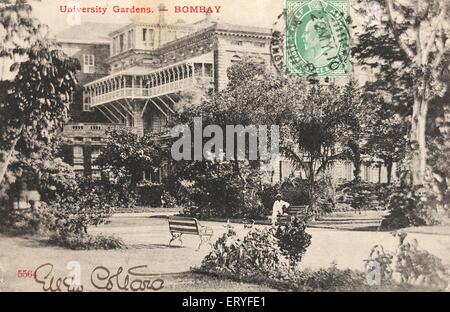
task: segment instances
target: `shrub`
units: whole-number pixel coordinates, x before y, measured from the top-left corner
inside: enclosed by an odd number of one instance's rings
[[[49,244],[66,248],[76,250],[105,249],[103,250],[118,249],[126,249],[126,246],[121,239],[113,236],[107,236],[100,234],[96,235],[86,234],[82,234],[64,233],[56,232],[51,235],[49,239]]]
[[[55,219],[52,213],[48,209],[46,204],[42,202],[42,205],[33,209],[21,210],[17,210],[4,208],[0,209],[0,232],[11,235],[46,234],[50,228],[53,228],[55,223]]]
[[[241,218],[264,219],[271,210],[266,210],[262,204],[259,190],[260,186],[257,174],[251,170],[242,170],[245,180],[233,171],[231,165],[227,163],[217,163],[204,162],[192,166],[199,166],[189,169],[195,172],[198,172],[198,176],[193,177],[180,183],[180,190],[176,195],[184,198],[185,214],[194,217],[199,217],[203,219],[214,218]]]
[[[234,274],[244,276],[276,277],[281,279],[281,276],[290,272],[290,268],[287,264],[288,260],[291,268],[300,261],[307,248],[311,242],[311,235],[305,232],[306,224],[296,217],[294,220],[284,225],[280,225],[276,228],[254,229],[249,232],[242,240],[237,238],[235,233],[229,232],[225,234],[217,240],[211,253],[203,260],[201,268],[205,271],[219,273]]]
[[[161,201],[163,193],[163,188],[161,184],[154,183],[149,181],[143,181],[138,184],[136,192],[137,194],[136,201],[139,205],[146,206],[157,207],[161,207],[162,203]]]
[[[276,228],[275,236],[278,240],[278,244],[284,256],[289,259],[290,265],[294,266],[301,261],[302,257],[311,243],[311,235],[306,232],[306,222],[305,222],[299,218],[293,218],[290,222],[283,224],[278,225],[277,230]]]
[[[424,250],[419,250],[417,239],[406,240],[407,233],[403,232],[397,232],[392,234],[398,238],[398,246],[396,251],[392,253],[384,251],[383,246],[377,245],[372,250],[370,258],[380,264],[382,282],[392,282],[392,279],[400,284],[426,288],[424,289],[443,290],[448,286],[448,281],[449,275],[441,259]]]
[[[58,200],[48,206],[55,218],[55,226],[52,230],[60,232],[64,234],[82,234],[87,233],[87,228],[90,226],[99,226],[97,225],[108,223],[108,220],[112,213],[112,207],[106,194],[98,193],[94,190],[89,191],[85,189],[77,188],[59,197]]]
[[[393,187],[392,186],[353,180],[342,184],[336,189],[338,193],[337,198],[338,203],[349,205],[356,210],[368,210],[385,209],[387,206],[389,197],[392,192]]]
[[[161,197],[161,206],[165,208],[174,208],[179,206],[176,198],[168,192],[167,191],[163,191]]]
[[[280,272],[279,268],[282,267],[286,268],[286,266],[282,261],[282,253],[278,246],[277,240],[273,234],[273,229],[253,229],[241,240],[236,237],[235,233],[230,232],[226,233],[215,242],[212,252],[203,259],[201,266],[201,271],[217,274],[229,274],[242,277],[249,277],[267,278],[276,276]]]
[[[332,265],[331,267],[317,270],[318,271],[306,270],[297,272],[289,284],[290,288],[295,291],[304,291],[308,292],[321,291],[361,291],[368,290],[369,287],[366,281],[366,274],[363,272],[347,269],[342,270],[337,268],[336,265]]]
[[[403,228],[411,226],[420,226],[437,224],[440,222],[441,216],[433,204],[436,198],[436,194],[431,190],[426,188],[420,187],[410,188],[405,186],[396,188],[390,197],[388,206],[390,213],[383,221],[380,228],[387,230],[391,230]]]

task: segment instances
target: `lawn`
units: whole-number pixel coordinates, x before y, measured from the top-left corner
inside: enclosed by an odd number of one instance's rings
[[[97,250],[75,251],[49,246],[41,239],[33,237],[26,238],[0,236],[0,271],[4,275],[6,283],[0,283],[0,289],[39,291],[42,287],[31,278],[17,278],[17,270],[34,270],[39,266],[46,263],[52,263],[54,277],[64,276],[70,271],[65,267],[69,261],[78,261],[81,266],[82,283],[86,286],[85,290],[95,290],[90,281],[91,272],[98,266],[105,266],[112,274],[122,267],[125,271],[136,266],[146,265],[143,272],[162,276],[165,282],[163,290],[184,291],[225,291],[229,290],[240,291],[269,291],[274,289],[261,285],[247,284],[190,273],[191,267],[198,267],[203,259],[210,251],[207,245],[199,251],[195,250],[199,241],[197,236],[186,236],[183,247],[168,247],[170,236],[166,219],[144,214],[120,214],[112,217],[112,223],[90,230],[95,233],[112,234],[122,238],[129,248],[125,250]],[[389,232],[363,232],[316,228],[306,229],[312,236],[312,243],[305,255],[300,267],[316,269],[327,267],[333,262],[337,264],[338,268],[364,269],[363,260],[367,258],[371,247],[376,244],[382,244],[389,250],[394,250],[396,245],[394,237]],[[411,236],[418,239],[420,248],[428,250],[442,259],[446,265],[450,265],[450,235],[436,234],[412,233]],[[202,222],[214,229],[213,241],[226,231],[225,223],[215,222]],[[244,236],[247,231],[242,224],[233,224],[239,236]]]

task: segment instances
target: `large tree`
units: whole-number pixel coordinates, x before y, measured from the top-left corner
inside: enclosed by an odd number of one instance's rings
[[[391,0],[380,0],[384,13],[384,19],[387,25],[366,27],[358,37],[358,58],[368,60],[374,63],[379,61],[381,65],[380,72],[385,71],[384,75],[391,74],[401,85],[403,94],[408,91],[411,99],[410,114],[410,129],[409,138],[413,153],[411,164],[411,184],[420,185],[424,184],[425,171],[427,163],[427,143],[426,139],[427,119],[430,103],[435,97],[444,95],[446,84],[441,80],[443,69],[449,65],[447,55],[450,50],[450,41],[448,37],[450,30],[449,18],[450,14],[450,2],[443,0],[420,1],[412,0],[395,1]],[[402,88],[410,83],[410,89]],[[409,104],[408,95],[404,104]],[[365,5],[367,1],[359,1]],[[393,86],[399,86],[398,82]]]
[[[290,101],[291,113],[286,119],[288,125],[287,132],[282,135],[282,152],[299,167],[303,169],[309,182],[310,202],[310,209],[315,209],[315,187],[318,175],[325,172],[334,162],[347,157],[346,148],[349,141],[354,134],[355,124],[354,116],[348,112],[352,110],[348,105],[355,102],[348,96],[352,96],[347,88],[343,88],[333,85],[313,85],[306,89],[297,87],[299,81],[292,80],[288,81],[291,99]]]
[[[76,82],[75,74],[80,67],[77,60],[69,58],[55,45],[47,38],[48,28],[37,21],[31,14],[31,7],[23,0],[12,1],[2,0],[0,5],[0,60],[2,64],[0,86],[0,142],[0,185],[3,181],[6,172],[15,152],[27,154],[33,152],[33,146],[37,141],[46,142],[51,139],[66,120]]]
[[[113,130],[108,133],[106,146],[102,150],[96,161],[103,173],[107,173],[111,179],[123,183],[130,184],[131,188],[136,188],[137,183],[143,180],[145,172],[148,174],[154,174],[161,167],[163,163],[168,161],[169,157],[168,150],[169,152],[168,143],[151,134],[140,136],[126,128]]]

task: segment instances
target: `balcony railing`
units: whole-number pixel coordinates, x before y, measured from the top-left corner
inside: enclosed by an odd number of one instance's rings
[[[67,138],[75,138],[79,137],[81,138],[104,137],[105,133],[112,130],[125,127],[125,124],[111,124],[89,123],[67,123],[63,128],[62,135]]]
[[[175,65],[154,71],[145,72],[143,68],[139,69],[139,73],[133,73],[131,69],[127,72],[117,73],[97,80],[89,83],[84,86],[84,95],[85,103],[93,107],[126,98],[131,99],[148,99],[181,91],[191,86],[199,81],[203,83],[207,82],[211,83],[213,80],[212,75],[213,71],[212,64],[204,63],[189,64],[185,63]]]
[[[130,87],[118,88],[117,90],[107,91],[105,93],[97,95],[90,97],[90,101],[91,107],[111,102],[117,100],[125,98],[151,98],[177,92],[183,90],[187,88],[193,84],[192,77],[190,77],[185,79],[167,83],[162,85],[151,88],[141,87]]]

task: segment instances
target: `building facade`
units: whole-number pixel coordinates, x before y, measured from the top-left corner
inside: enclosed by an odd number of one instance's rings
[[[251,58],[272,66],[270,47],[272,36],[270,29],[222,23],[211,19],[209,15],[196,23],[188,24],[180,22],[168,25],[165,21],[164,12],[160,12],[159,23],[149,24],[137,21],[127,25],[83,24],[73,27],[58,35],[57,39],[66,53],[79,59],[82,68],[78,78],[80,86],[74,95],[74,103],[71,109],[71,121],[65,125],[62,134],[66,141],[66,160],[80,173],[98,175],[98,169],[93,164],[104,142],[106,131],[115,127],[127,127],[139,135],[161,132],[168,123],[180,98],[179,92],[197,86],[217,91],[224,89],[227,85],[227,70],[233,63],[245,58]],[[274,183],[293,175],[302,176],[301,172],[295,170],[288,161],[282,160],[268,177],[269,181]],[[371,165],[363,170],[366,179],[375,182],[384,182],[386,174],[381,173],[381,167]],[[336,164],[336,174],[345,179],[351,179],[353,170],[351,164]]]

